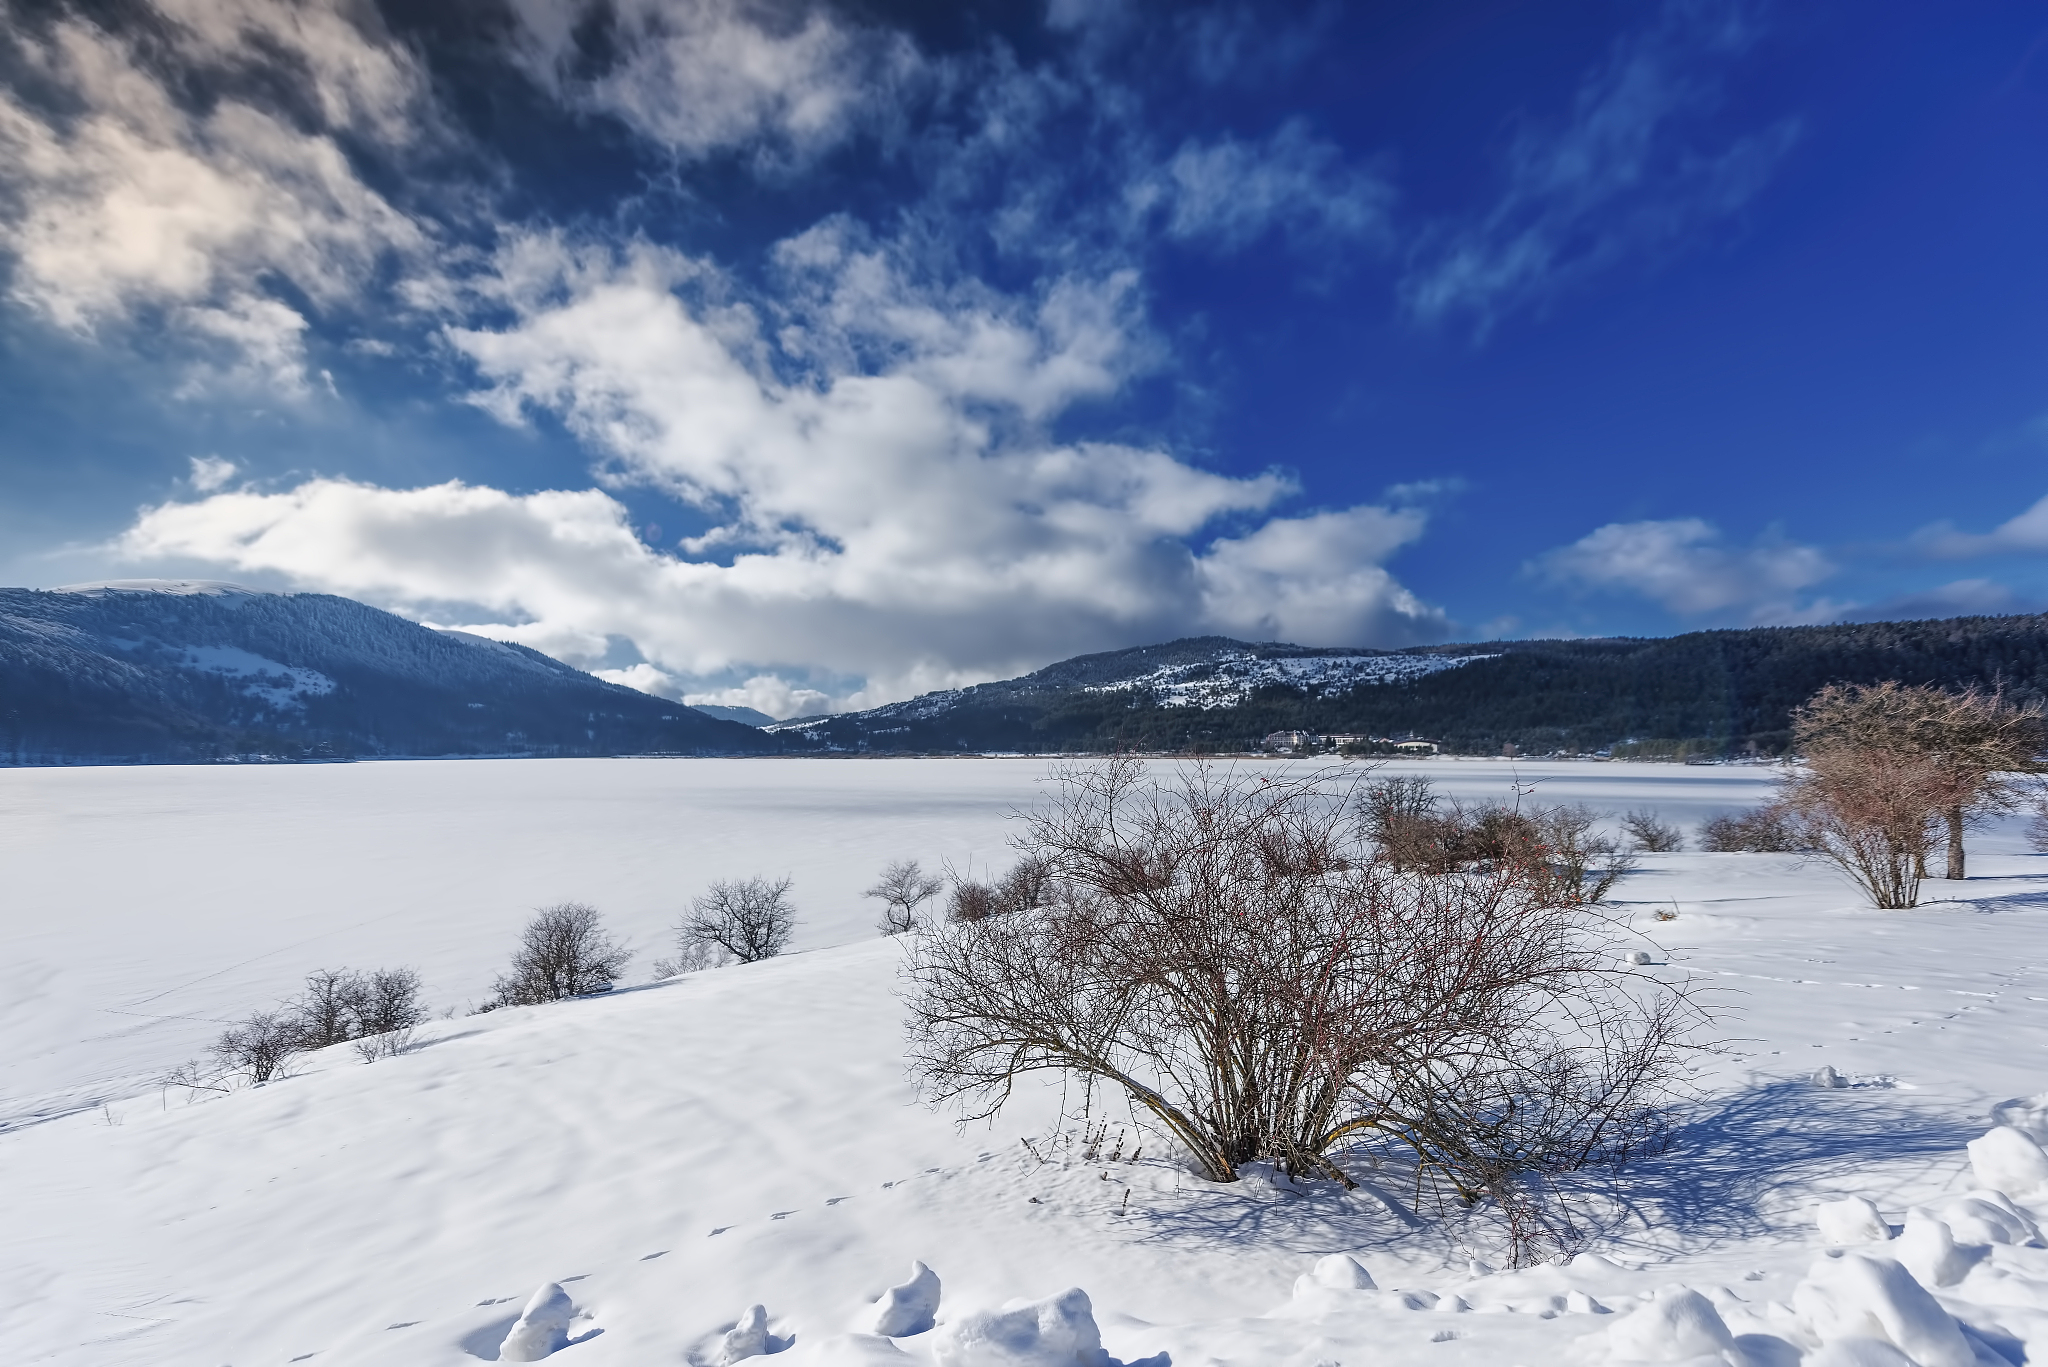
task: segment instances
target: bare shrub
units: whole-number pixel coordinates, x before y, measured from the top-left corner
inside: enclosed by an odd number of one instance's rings
[[[653,965],[653,974],[656,981],[719,967],[730,961],[730,956],[718,945],[707,942],[682,938],[679,931],[679,944],[674,956],[657,959]]]
[[[285,1011],[254,1012],[243,1022],[224,1031],[211,1047],[211,1053],[225,1074],[246,1076],[253,1083],[266,1083],[279,1074],[293,1056],[302,1050],[304,1036],[298,1023]]]
[[[950,921],[972,921],[1034,908],[1041,905],[1051,885],[1051,868],[1047,861],[1033,854],[1027,854],[994,883],[981,883],[951,871],[952,888],[948,901],[947,916]]]
[[[944,889],[944,879],[938,875],[926,873],[916,860],[898,860],[886,865],[876,885],[866,890],[862,896],[882,901],[884,905],[878,924],[879,933],[886,936],[906,933],[916,929],[920,908]]]
[[[610,990],[633,954],[627,947],[612,940],[603,930],[599,911],[585,904],[566,902],[538,909],[524,929],[509,972],[494,982],[494,1005],[511,1006],[537,1004]]]
[[[999,909],[995,891],[990,885],[957,876],[948,897],[947,920],[954,922],[967,922],[978,921],[997,914]]]
[[[1720,853],[1740,852],[1779,853],[1803,852],[1802,835],[1791,811],[1780,802],[1771,802],[1741,814],[1725,814],[1711,819],[1700,828],[1701,850]]]
[[[1655,811],[1648,810],[1631,810],[1623,817],[1623,829],[1636,850],[1647,853],[1667,853],[1683,851],[1684,837],[1677,827],[1662,820]]]
[[[352,1042],[352,1047],[357,1056],[365,1063],[374,1062],[381,1058],[392,1058],[408,1051],[413,1045],[417,1029],[413,1024],[359,1037]]]
[[[2033,802],[2027,828],[2027,836],[2030,848],[2037,853],[2048,853],[2048,795],[2036,797]]]
[[[1952,777],[1931,757],[1864,747],[1821,751],[1811,756],[1805,771],[1785,779],[1781,801],[1796,822],[1801,846],[1849,876],[1881,910],[1915,907],[1939,815],[1954,791]]]
[[[758,876],[746,879],[713,881],[707,893],[692,900],[692,912],[678,928],[679,942],[714,946],[743,964],[780,955],[793,935],[797,915],[787,896],[793,880],[786,876],[777,881]]]
[[[1683,1078],[1687,1031],[1704,1017],[1688,994],[1623,963],[1612,947],[1620,929],[1586,906],[1558,903],[1537,866],[1517,858],[1442,874],[1399,871],[1378,854],[1346,801],[1358,795],[1332,774],[1255,776],[1192,765],[1169,787],[1150,781],[1134,759],[1063,768],[1016,843],[1048,870],[1037,909],[956,920],[918,938],[906,965],[911,1064],[929,1098],[957,1103],[970,1118],[995,1114],[1024,1074],[1051,1070],[1122,1095],[1219,1182],[1256,1159],[1349,1184],[1346,1154],[1400,1153],[1463,1202],[1493,1201],[1507,1219],[1518,1257],[1573,1243],[1566,1207],[1543,1196],[1550,1176],[1594,1164],[1615,1164],[1661,1139],[1666,1106]]]

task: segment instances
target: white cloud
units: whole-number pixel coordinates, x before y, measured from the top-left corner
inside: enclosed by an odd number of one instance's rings
[[[191,457],[190,484],[201,493],[210,493],[220,489],[237,473],[238,468],[234,462],[215,456]]]
[[[1249,637],[1327,645],[1359,643],[1406,644],[1440,637],[1449,625],[1441,611],[1422,604],[1379,564],[1423,531],[1424,515],[1412,509],[1393,510],[1369,507],[1269,521],[1244,537],[1217,539],[1197,564],[1205,618],[1224,631]]]
[[[1698,518],[1606,524],[1570,545],[1550,551],[1532,563],[1530,569],[1553,582],[1599,590],[1639,594],[1676,613],[1689,616],[1715,614],[1752,622],[1783,622],[1823,619],[1838,613],[1839,605],[1798,601],[1800,592],[1830,577],[1836,569],[1818,549],[1769,538],[1747,547],[1725,545],[1716,529]]]
[[[2048,551],[2048,496],[2044,496],[2028,508],[1987,533],[1975,534],[1961,532],[1945,521],[1924,529],[1913,538],[1917,548],[1931,556],[1950,559],[1964,559],[2006,554],[2038,554]]]
[[[256,290],[275,279],[319,307],[341,306],[385,259],[421,253],[426,232],[359,179],[334,135],[404,143],[421,124],[425,82],[403,51],[367,37],[329,4],[285,6],[248,0],[163,0],[149,58],[131,41],[76,19],[58,20],[40,34],[18,25],[13,40],[20,61],[41,82],[64,90],[77,107],[59,113],[33,106],[17,91],[0,93],[0,244],[14,259],[14,297],[61,326],[82,331],[152,312],[241,356],[226,369],[301,394],[306,388],[300,335],[307,325],[296,309]],[[200,111],[178,97],[178,78],[198,72],[220,81],[261,60],[299,69],[295,89],[327,125],[311,132],[279,113],[226,94]]]
[[[736,707],[748,707],[780,720],[819,714],[833,710],[835,703],[831,695],[821,690],[793,685],[779,676],[757,675],[747,679],[742,685],[708,692],[695,692],[685,695],[684,701],[691,705],[703,704]]]
[[[1207,629],[1304,636],[1323,644],[1407,641],[1439,634],[1443,620],[1391,579],[1381,562],[1422,531],[1421,512],[1365,507],[1287,519],[1269,515],[1294,486],[1277,473],[1233,477],[1198,469],[1154,448],[1051,440],[1043,422],[1120,384],[1147,359],[1126,278],[1063,278],[1020,300],[976,289],[920,290],[886,256],[825,232],[788,244],[803,274],[775,339],[707,266],[647,245],[619,253],[531,237],[508,246],[494,289],[511,320],[500,329],[452,329],[448,339],[488,383],[478,401],[509,422],[537,409],[555,415],[607,463],[611,478],[656,485],[705,509],[715,526],[672,559],[636,538],[623,505],[598,489],[516,495],[455,483],[404,491],[319,479],[282,493],[235,492],[147,510],[121,543],[131,558],[201,560],[428,612],[470,603],[498,620],[466,624],[585,664],[599,663],[613,637],[630,638],[652,670],[633,676],[668,693],[741,670],[755,707],[823,672],[867,680],[836,704],[861,705],[1021,671],[1070,654]],[[1225,518],[1253,519],[1246,533],[1196,540]]]
[[[923,63],[903,35],[856,26],[821,6],[734,0],[512,0],[525,29],[519,51],[529,72],[560,99],[613,115],[641,135],[679,155],[694,158],[737,148],[770,157],[802,157],[834,146],[873,117],[886,115],[900,86],[916,77]],[[586,74],[591,59],[576,43],[579,26],[606,24],[610,63],[595,74]]]
[[[1745,52],[1757,36],[1738,5],[1717,0],[1668,0],[1658,21],[1618,41],[1604,64],[1581,82],[1569,116],[1560,127],[1524,126],[1510,143],[1505,191],[1492,211],[1476,222],[1441,233],[1419,253],[1400,289],[1408,309],[1425,323],[1468,316],[1482,334],[1502,315],[1541,302],[1562,287],[1634,255],[1664,251],[1740,211],[1764,187],[1798,137],[1797,121],[1787,120],[1704,151],[1683,142],[1690,120],[1720,104],[1720,84],[1710,68]]]

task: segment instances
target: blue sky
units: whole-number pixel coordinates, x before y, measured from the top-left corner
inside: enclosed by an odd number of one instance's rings
[[[1362,645],[2042,609],[2048,589],[2048,14],[2030,4],[1642,3],[805,5],[724,0],[511,0],[394,4],[128,0],[102,5],[11,4],[0,43],[0,578],[37,587],[113,577],[192,576],[348,594],[429,621],[516,639],[656,692],[794,714],[1011,674],[1073,654],[1196,633]]]

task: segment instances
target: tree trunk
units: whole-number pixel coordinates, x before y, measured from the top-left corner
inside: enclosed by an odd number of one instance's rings
[[[1961,807],[1951,807],[1945,811],[1948,833],[1946,879],[1959,881],[1966,879],[1966,869],[1964,843],[1964,817]]]

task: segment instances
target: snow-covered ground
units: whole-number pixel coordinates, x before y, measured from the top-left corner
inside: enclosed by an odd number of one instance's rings
[[[536,1288],[558,1282],[576,1309],[554,1362],[704,1363],[754,1303],[782,1362],[983,1365],[1087,1360],[992,1355],[1013,1297],[1044,1303],[1030,1324],[1087,1334],[1079,1286],[1111,1356],[1178,1367],[1545,1363],[2018,1364],[2048,1356],[2048,1248],[2022,1246],[2048,1202],[2016,1130],[1970,1154],[2000,1103],[2048,1088],[2048,866],[2005,827],[1978,836],[1968,884],[1933,884],[1918,911],[1875,913],[1829,873],[1781,856],[1652,855],[1620,887],[1670,967],[1722,986],[1728,1048],[1672,1153],[1630,1168],[1613,1193],[1627,1211],[1572,1265],[1491,1273],[1488,1227],[1418,1215],[1398,1185],[1202,1184],[1157,1154],[1056,1133],[1054,1092],[1032,1089],[995,1125],[962,1129],[916,1104],[902,1073],[894,943],[873,938],[860,890],[891,857],[1003,863],[1004,812],[1032,800],[1042,761],[498,761],[310,767],[0,771],[0,845],[9,896],[0,978],[0,1087],[11,1121],[0,1142],[0,1338],[16,1361],[87,1364],[462,1363],[491,1359]],[[309,1057],[290,1079],[192,1104],[146,1081],[316,966],[415,964],[443,1004],[480,998],[530,906],[573,896],[597,904],[653,958],[686,898],[713,877],[787,871],[807,919],[795,955],[568,1003],[434,1022],[409,1054],[364,1066],[345,1048]],[[1435,762],[1413,766],[1463,796],[1503,796],[1514,777],[1610,810],[1651,806],[1685,827],[1763,795],[1762,769]],[[942,1280],[938,1328],[893,1340],[857,1335],[919,1259]],[[1857,1197],[1828,1216],[1837,1238],[1906,1234],[1828,1257],[1812,1206]],[[2044,1136],[2040,1112],[2003,1113]],[[1814,1087],[1825,1064],[1851,1085]]]

